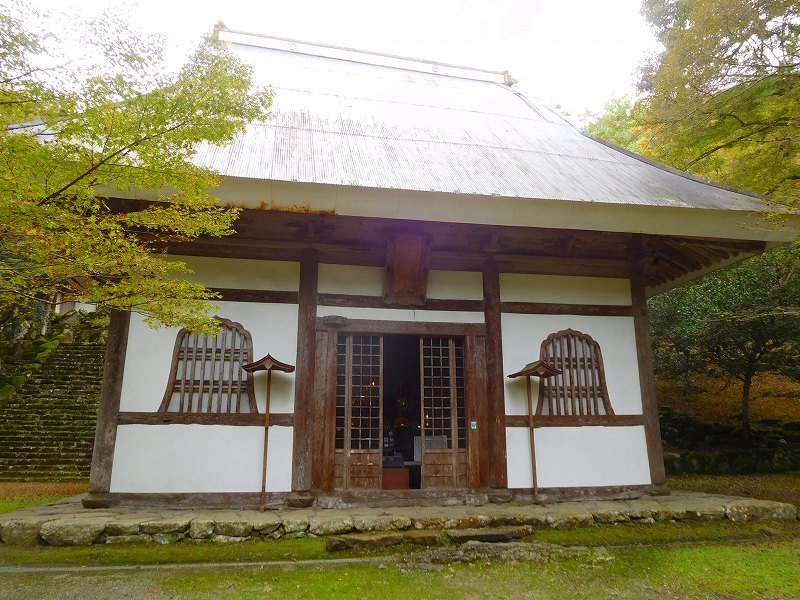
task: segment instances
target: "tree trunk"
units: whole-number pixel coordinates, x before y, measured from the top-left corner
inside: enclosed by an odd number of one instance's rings
[[[748,441],[751,433],[750,418],[750,394],[753,375],[748,373],[743,380],[742,403],[742,413],[741,417],[742,425],[742,439]]]

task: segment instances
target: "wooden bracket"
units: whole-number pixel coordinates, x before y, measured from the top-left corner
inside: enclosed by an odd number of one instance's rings
[[[412,234],[401,234],[390,237],[388,242],[384,284],[384,302],[388,304],[406,306],[423,306],[426,300],[430,258],[431,242],[429,237]]]

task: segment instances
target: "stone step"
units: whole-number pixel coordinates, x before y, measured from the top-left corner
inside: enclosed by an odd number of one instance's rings
[[[59,346],[48,358],[41,370],[31,375],[22,388],[4,407],[0,416],[0,480],[84,480],[89,472],[105,353],[104,344],[76,343]]]
[[[333,536],[326,537],[326,550],[330,551],[355,550],[371,550],[406,543],[431,546],[444,544],[450,542],[457,544],[463,544],[467,542],[504,543],[518,540],[534,533],[534,528],[530,526],[490,527],[471,529],[458,529],[435,532],[415,530],[375,533],[356,533]]]

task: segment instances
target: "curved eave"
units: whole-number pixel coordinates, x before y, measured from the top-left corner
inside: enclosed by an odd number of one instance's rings
[[[463,223],[504,226],[552,228],[746,240],[756,240],[781,243],[793,240],[800,232],[800,215],[788,215],[775,223],[766,220],[767,213],[745,210],[730,210],[576,201],[558,199],[497,197],[436,192],[420,192],[359,187],[248,179],[226,177],[214,193],[225,204],[244,208],[451,223]]]

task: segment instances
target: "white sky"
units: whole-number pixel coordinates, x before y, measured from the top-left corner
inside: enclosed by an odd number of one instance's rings
[[[171,46],[185,49],[220,20],[233,29],[389,53],[499,70],[508,69],[526,92],[577,117],[587,111],[600,112],[609,99],[634,92],[636,67],[646,55],[659,47],[638,11],[642,0],[407,0],[391,3],[379,0],[128,0],[30,0],[36,8],[80,18],[90,18],[110,7],[124,7],[138,29],[166,35]]]

